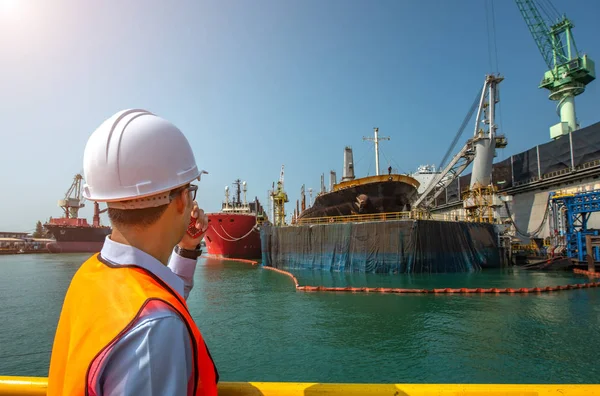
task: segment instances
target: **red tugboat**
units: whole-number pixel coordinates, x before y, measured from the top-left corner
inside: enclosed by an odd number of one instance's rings
[[[74,178],[73,182],[66,194],[64,199],[58,201],[58,205],[64,210],[64,216],[60,218],[52,218],[43,226],[54,236],[55,242],[49,242],[46,246],[49,252],[54,253],[92,253],[99,252],[102,248],[106,236],[111,233],[111,227],[100,225],[100,214],[106,211],[106,209],[101,211],[97,202],[94,202],[94,211],[93,224],[90,226],[85,218],[78,218],[78,211],[85,206],[82,201],[81,190],[81,184],[83,177],[78,173]]]
[[[225,200],[222,204],[221,212],[207,214],[209,221],[209,226],[204,239],[207,248],[208,254],[220,257],[250,259],[261,259],[261,246],[260,235],[258,227],[266,220],[266,215],[257,197],[251,204],[246,201],[246,183],[238,179],[233,182],[236,187],[235,196],[230,203],[229,196],[229,187],[225,187]],[[243,203],[240,197],[243,188]]]

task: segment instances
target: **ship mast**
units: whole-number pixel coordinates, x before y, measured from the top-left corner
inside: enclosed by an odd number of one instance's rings
[[[236,179],[234,182],[234,184],[236,187],[236,199],[234,203],[233,204],[234,207],[242,205],[241,204],[241,193],[240,189],[241,181],[240,179]]]
[[[242,184],[243,186],[243,197],[244,195],[243,205],[244,207],[248,206],[247,201],[247,184],[245,180]]]
[[[390,140],[390,137],[379,137],[378,134],[378,129],[376,126],[374,129],[374,138],[364,137],[363,136],[363,140],[365,140],[374,141],[375,145],[375,150],[376,172],[376,176],[380,175],[379,164],[379,141],[382,140]]]
[[[225,201],[223,202],[222,209],[223,212],[240,213],[247,213],[251,211],[251,206],[247,200],[247,182],[240,179],[236,179],[233,183],[233,187],[234,187],[236,191],[230,192],[229,186],[225,186]],[[231,192],[233,195],[230,202],[230,194]],[[242,193],[243,195],[243,202],[242,199]]]

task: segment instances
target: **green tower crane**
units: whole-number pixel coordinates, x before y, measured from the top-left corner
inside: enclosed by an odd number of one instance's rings
[[[535,4],[534,0],[515,0],[524,19],[549,69],[544,75],[539,87],[550,91],[549,100],[558,101],[557,110],[560,117],[560,123],[550,127],[550,135],[553,140],[566,135],[579,128],[576,119],[574,97],[583,93],[587,84],[595,80],[595,64],[587,55],[579,55],[571,30],[575,25],[564,15],[548,27]]]

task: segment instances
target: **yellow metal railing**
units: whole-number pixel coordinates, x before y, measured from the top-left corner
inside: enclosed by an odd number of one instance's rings
[[[329,216],[325,217],[305,218],[298,219],[294,225],[311,224],[351,223],[358,222],[371,222],[397,220],[428,220],[451,221],[467,221],[466,217],[461,215],[443,214],[430,214],[418,212],[399,212],[381,213],[357,215]]]
[[[577,395],[600,396],[600,385],[546,385],[529,384],[525,385],[503,384],[360,384],[308,383],[247,382],[246,382],[224,382],[219,384],[218,393],[222,396],[314,396],[325,395],[329,396],[348,395],[391,396],[395,395],[418,396],[432,395],[443,396],[466,396],[485,395],[536,396],[573,396]],[[35,377],[0,377],[0,396],[46,396],[47,378]]]
[[[360,222],[379,221],[396,220],[411,219],[411,212],[394,212],[392,213],[382,213],[358,215],[331,216],[327,217],[307,218],[298,219],[297,224],[318,224],[337,223]]]

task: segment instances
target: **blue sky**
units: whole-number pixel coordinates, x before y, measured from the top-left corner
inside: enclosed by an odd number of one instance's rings
[[[548,127],[558,121],[554,103],[537,87],[546,67],[514,1],[494,0],[497,58],[490,63],[485,7],[491,9],[492,0],[305,0],[167,1],[159,0],[97,1],[65,0],[0,0],[0,163],[2,171],[0,202],[0,230],[33,230],[36,221],[62,215],[56,201],[64,196],[75,174],[82,170],[82,155],[88,137],[103,120],[123,108],[145,108],[174,122],[190,139],[198,164],[209,172],[199,187],[198,202],[207,211],[219,210],[224,187],[238,177],[248,182],[249,197],[257,196],[266,205],[267,190],[278,177],[281,165],[285,163],[285,186],[291,201],[287,212],[292,212],[302,183],[318,191],[321,173],[334,169],[341,178],[344,145],[353,146],[357,176],[374,174],[373,145],[361,140],[377,125],[382,135],[392,139],[382,143],[382,168],[387,168],[389,159],[400,172],[412,172],[420,164],[437,163],[446,151],[484,79],[486,73],[497,70],[506,78],[500,85],[501,105],[500,126],[510,145],[499,153],[498,160],[549,140]],[[600,2],[553,0],[554,6],[574,20],[577,46],[594,59],[600,59],[598,14]],[[584,126],[600,121],[597,113],[600,89],[596,81],[576,100],[578,120]],[[90,202],[81,213],[91,221],[92,206]]]

